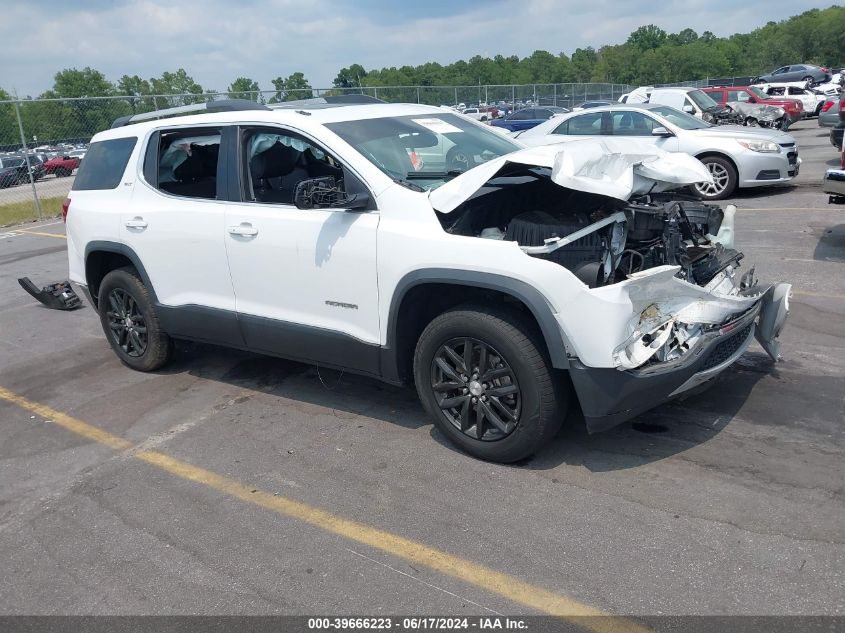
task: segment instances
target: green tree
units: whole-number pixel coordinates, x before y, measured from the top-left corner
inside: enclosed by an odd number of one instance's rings
[[[150,96],[152,93],[152,88],[149,81],[136,75],[130,76],[124,75],[117,81],[117,92],[128,97],[126,101],[129,105],[133,113],[147,112],[155,109],[154,101]]]
[[[62,97],[66,98],[99,97],[115,95],[115,86],[107,80],[104,74],[89,67],[85,67],[81,71],[75,68],[65,69],[56,73],[53,88],[44,94],[49,94],[51,98]]]
[[[180,68],[174,72],[164,71],[160,77],[150,79],[150,83],[153,94],[158,95],[171,95],[165,98],[156,98],[156,108],[173,107],[206,101],[208,97],[203,97],[203,89],[184,69]]]
[[[275,103],[309,98],[313,97],[313,92],[310,92],[312,87],[302,72],[296,71],[286,78],[278,77],[272,80],[272,83],[276,92],[268,102]]]
[[[360,87],[367,76],[367,71],[359,64],[353,64],[347,68],[342,68],[336,77],[333,81],[333,86],[337,88],[347,88]]]
[[[5,146],[18,146],[20,142],[20,138],[14,105],[11,103],[0,103],[0,147]],[[13,97],[0,87],[0,101],[10,101]]]
[[[650,50],[655,49],[665,44],[667,40],[667,33],[662,29],[652,24],[648,24],[640,27],[631,33],[627,41],[628,44],[641,51]]]
[[[229,97],[233,99],[243,99],[257,101],[261,101],[260,89],[257,82],[247,77],[237,77],[227,89]]]

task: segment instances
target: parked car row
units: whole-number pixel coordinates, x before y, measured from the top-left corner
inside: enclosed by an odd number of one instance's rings
[[[39,151],[44,149],[36,147],[36,151],[25,155],[19,152],[10,152],[0,155],[0,188],[5,188],[30,182],[30,175],[36,181],[48,175],[53,175],[57,177],[67,177],[72,175],[79,167],[86,152],[86,148],[79,148],[57,153],[53,151],[49,152]]]
[[[616,104],[572,113],[551,119],[531,129],[514,135],[517,140],[528,146],[548,145],[598,137],[620,137],[649,143],[665,151],[684,153],[699,159],[709,170],[713,178],[713,183],[698,183],[693,188],[700,198],[711,200],[719,200],[732,196],[737,188],[754,187],[788,182],[798,175],[800,164],[796,140],[783,131],[712,124],[674,107],[657,103],[642,104]]]

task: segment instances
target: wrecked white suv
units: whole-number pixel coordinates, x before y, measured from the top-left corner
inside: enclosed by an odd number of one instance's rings
[[[445,436],[476,457],[505,462],[522,459],[548,443],[563,421],[571,394],[578,400],[590,432],[606,429],[715,377],[738,358],[755,337],[776,358],[777,336],[786,319],[788,284],[760,284],[733,244],[733,211],[662,191],[710,178],[695,159],[643,146],[641,153],[618,152],[611,139],[529,149],[465,117],[427,106],[383,104],[361,96],[289,103],[274,108],[248,102],[216,102],[202,105],[203,114],[152,119],[185,112],[163,111],[116,121],[112,129],[95,135],[65,206],[71,281],[82,286],[97,309],[108,341],[124,364],[144,372],[159,368],[170,358],[173,338],[199,340],[360,373],[395,383],[414,382],[424,406]]]

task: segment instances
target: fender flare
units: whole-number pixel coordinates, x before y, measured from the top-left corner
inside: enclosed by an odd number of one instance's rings
[[[437,268],[417,269],[402,277],[394,289],[389,310],[386,341],[388,350],[397,350],[397,322],[399,309],[408,291],[414,287],[425,284],[441,284],[462,285],[498,291],[511,296],[520,301],[529,309],[540,327],[553,367],[560,369],[569,369],[567,349],[572,349],[559,326],[550,303],[539,290],[525,282],[499,274],[465,270]]]
[[[150,292],[155,303],[158,303],[158,299],[150,279],[139,257],[130,247],[125,244],[118,242],[99,240],[101,241],[92,241],[86,244],[84,258],[85,263],[86,279],[90,289],[90,283],[87,277],[88,267],[88,259],[91,253],[96,252],[107,252],[119,254],[127,257],[139,274],[144,284]]]

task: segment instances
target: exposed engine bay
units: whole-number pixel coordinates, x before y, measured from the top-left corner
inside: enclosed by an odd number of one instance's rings
[[[665,265],[680,266],[678,277],[704,287],[729,267],[736,268],[744,254],[732,249],[732,235],[716,242],[716,236],[722,227],[725,213],[719,206],[703,203],[690,196],[676,193],[641,194],[626,202],[604,196],[561,188],[550,180],[550,169],[524,166],[491,180],[474,196],[449,214],[438,214],[445,231],[456,234],[516,242],[527,254],[554,262],[568,269],[591,289],[625,280],[635,273]],[[754,283],[750,274],[742,285],[748,287]]]

